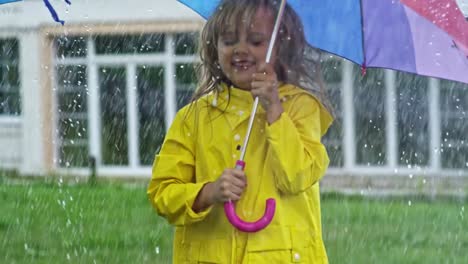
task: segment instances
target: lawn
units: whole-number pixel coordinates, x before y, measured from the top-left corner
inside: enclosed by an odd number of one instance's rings
[[[84,183],[65,183],[58,179],[12,182],[0,179],[0,263],[170,263],[171,253],[171,227],[154,213],[146,197],[144,183],[100,183],[94,186],[90,186]],[[445,199],[431,200],[420,198],[410,198],[380,199],[332,194],[323,194],[322,205],[324,238],[331,263],[468,263],[468,219],[466,201]]]

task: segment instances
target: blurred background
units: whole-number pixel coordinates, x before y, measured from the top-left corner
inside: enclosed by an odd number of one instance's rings
[[[151,176],[151,165],[177,110],[188,103],[195,88],[195,71],[198,34],[204,22],[199,16],[176,1],[151,0],[75,1],[69,6],[61,1],[51,1],[66,26],[54,22],[41,0],[30,0],[0,5],[0,211],[0,262],[83,263],[169,263],[171,254],[171,228],[153,212],[146,198],[145,187]],[[362,77],[360,67],[324,52],[321,57],[322,68],[336,120],[324,139],[331,159],[330,168],[322,181],[324,237],[332,263],[468,263],[468,224],[465,211],[468,187],[468,85],[460,83],[388,70],[370,69]],[[459,8],[468,16],[468,0],[458,0]]]

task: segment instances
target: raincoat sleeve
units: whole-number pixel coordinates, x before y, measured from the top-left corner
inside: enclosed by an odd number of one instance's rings
[[[192,131],[187,125],[190,121],[185,122],[185,111],[181,110],[176,116],[172,125],[167,134],[160,152],[156,157],[153,165],[152,176],[147,192],[150,200],[153,206],[159,214],[167,219],[169,223],[177,226],[188,225],[203,220],[210,211],[211,207],[202,212],[197,213],[192,210],[192,206],[199,192],[206,183],[202,182],[199,183],[195,182],[195,170],[194,137]]]
[[[329,159],[325,148],[321,141],[321,136],[325,133],[332,121],[332,118],[319,102],[313,96],[306,94],[301,94],[290,100],[294,100],[285,110],[277,121],[266,128],[267,137],[270,147],[269,151],[273,160],[275,183],[279,191],[286,194],[296,194],[306,190],[317,182],[324,174],[329,164]]]

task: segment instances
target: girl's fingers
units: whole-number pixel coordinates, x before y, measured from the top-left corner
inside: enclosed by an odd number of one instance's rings
[[[259,64],[257,68],[257,72],[270,74],[275,73],[273,65],[269,63],[267,63],[263,62]]]
[[[232,178],[239,180],[241,183],[245,184],[246,182],[246,177],[244,172],[239,170],[235,170],[232,175],[235,176]]]
[[[252,76],[252,80],[255,81],[264,81],[272,78],[272,77],[264,73],[254,73]]]
[[[232,186],[230,189],[230,193],[240,196],[241,196],[241,195],[243,192],[243,188],[238,187],[236,186]]]
[[[240,195],[238,195],[234,193],[229,193],[231,194],[227,197],[226,197],[224,202],[231,201],[236,201],[240,200]]]

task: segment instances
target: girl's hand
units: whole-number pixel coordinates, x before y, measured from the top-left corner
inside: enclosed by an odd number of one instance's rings
[[[212,203],[218,203],[230,201],[236,201],[240,199],[242,193],[246,186],[246,179],[244,171],[236,169],[225,169],[223,173],[218,180],[212,183],[212,192],[211,199]]]
[[[204,211],[205,210],[212,205],[216,203],[221,203],[229,201],[236,201],[240,199],[242,193],[246,186],[246,179],[245,174],[242,170],[234,169],[226,169],[217,181],[205,184],[195,200],[192,209],[196,212]]]
[[[272,65],[263,63],[258,66],[257,73],[253,73],[251,87],[251,92],[254,98],[259,96],[259,101],[267,113],[267,120],[269,124],[271,124],[278,119],[283,111],[284,111],[279,97],[278,84],[277,76]]]

